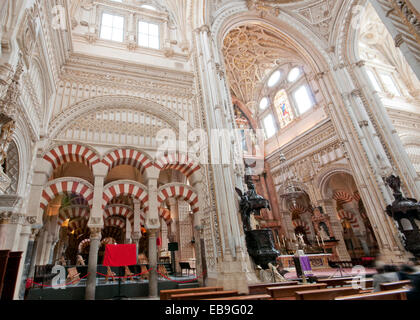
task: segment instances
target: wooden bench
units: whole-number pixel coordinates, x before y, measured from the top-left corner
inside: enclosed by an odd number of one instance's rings
[[[401,289],[412,284],[410,280],[402,280],[404,281],[391,282],[385,283],[381,283],[380,286],[380,290],[383,291],[396,290]]]
[[[295,294],[296,300],[334,300],[334,298],[343,296],[354,295],[359,293],[359,289],[355,289],[351,287],[342,287],[340,288],[329,288],[313,290],[301,291],[297,291]]]
[[[372,293],[361,294],[335,298],[335,300],[407,300],[407,298],[406,293],[409,291],[405,289],[401,289],[399,290],[395,290],[383,291]]]
[[[205,300],[213,298],[218,298],[227,297],[238,296],[238,291],[213,291],[209,292],[190,293],[182,294],[174,294],[171,296],[171,300]]]
[[[164,290],[160,290],[160,300],[170,300],[172,295],[175,294],[197,293],[204,292],[219,291],[223,291],[223,287],[201,287],[197,288],[193,288],[177,289]]]
[[[272,283],[256,284],[250,285],[248,286],[250,295],[259,294],[266,294],[267,292],[266,288],[269,287],[287,286],[296,285],[298,284],[298,281],[288,281],[284,282],[278,282]]]
[[[266,289],[267,291],[274,300],[295,300],[295,292],[300,291],[312,290],[317,289],[321,289],[326,288],[327,285],[324,283],[315,283],[317,284],[297,285],[288,286],[280,287],[269,287]]]
[[[254,295],[247,295],[228,297],[223,298],[219,298],[205,299],[208,300],[270,300],[271,298],[272,297],[268,294],[256,294]]]
[[[361,288],[363,284],[365,288],[368,289],[368,290],[373,288],[373,279],[372,278],[361,280],[355,280],[355,285],[356,283],[359,287],[360,288]],[[353,280],[352,280],[345,282],[350,286],[354,285],[353,284]]]
[[[352,281],[353,279],[353,277],[341,277],[339,278],[321,279],[318,280],[320,281],[318,282],[327,284],[327,287],[332,287],[348,285],[347,281]]]

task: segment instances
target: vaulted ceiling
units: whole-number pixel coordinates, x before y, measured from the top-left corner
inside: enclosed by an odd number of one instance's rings
[[[250,24],[238,27],[230,31],[224,40],[223,47],[223,52],[227,72],[227,76],[232,94],[244,103],[250,110],[253,114],[255,111],[255,103],[265,79],[276,67],[287,62],[294,62],[301,61],[299,54],[292,46],[287,39],[276,33],[262,26]]]

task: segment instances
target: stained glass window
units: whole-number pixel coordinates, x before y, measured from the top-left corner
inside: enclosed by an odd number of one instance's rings
[[[279,121],[281,128],[286,126],[294,119],[294,115],[291,109],[288,97],[286,91],[282,89],[282,90],[278,91],[274,99],[274,105],[277,112]]]

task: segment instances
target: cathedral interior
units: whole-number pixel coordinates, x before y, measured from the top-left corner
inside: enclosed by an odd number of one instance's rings
[[[414,218],[398,218],[386,212],[398,195],[420,207],[420,117],[420,1],[409,0],[1,0],[0,9],[0,296],[16,300],[49,299],[58,294],[64,299],[110,299],[116,292],[107,293],[109,283],[127,286],[126,295],[157,297],[161,290],[179,288],[172,279],[249,294],[249,285],[273,280],[265,279],[248,251],[247,231],[269,230],[271,244],[288,275],[296,275],[293,258],[299,246],[309,258],[312,270],[335,272],[334,261],[373,270],[377,258],[387,264],[402,264],[420,257],[406,245],[408,240],[420,243],[420,208]],[[123,269],[103,265],[108,247],[125,244],[135,246],[136,265]],[[242,199],[257,195],[270,203],[249,216],[249,230],[242,219]],[[64,279],[58,280],[47,275],[56,266],[64,267]],[[52,281],[60,285],[67,281],[66,291],[50,289]],[[398,185],[390,183],[389,176],[398,177]],[[4,267],[7,258],[15,267]]]

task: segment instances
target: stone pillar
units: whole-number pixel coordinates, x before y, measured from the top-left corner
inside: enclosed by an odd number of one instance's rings
[[[146,214],[146,219],[145,226],[149,233],[149,248],[148,252],[149,268],[151,268],[149,275],[149,296],[153,298],[158,297],[158,289],[157,266],[157,245],[156,243],[157,235],[160,229],[160,225],[158,209],[158,201],[157,197],[158,193],[157,182],[159,175],[159,170],[154,167],[150,167],[146,173],[147,178],[148,190],[148,210]]]
[[[31,225],[26,222],[22,227],[20,235],[20,239],[18,247],[16,251],[20,251],[23,252],[17,278],[15,291],[14,296],[15,301],[23,298],[22,284],[24,290],[24,286],[26,279],[28,269],[30,262],[30,255],[32,251],[33,245],[33,237],[31,240]]]
[[[324,208],[325,212],[330,218],[331,229],[332,228],[331,232],[335,237],[339,241],[337,245],[337,252],[338,256],[341,261],[350,261],[351,259],[345,244],[343,237],[343,229],[340,221],[339,220],[333,204],[333,200],[322,200],[317,203]]]
[[[101,228],[91,228],[90,242],[90,246],[88,262],[88,274],[86,286],[85,299],[88,300],[95,300],[96,282],[97,263],[98,257],[98,251],[100,246],[101,234]]]
[[[93,166],[93,173],[95,178],[94,187],[93,202],[88,226],[91,230],[88,269],[88,273],[85,297],[86,300],[95,300],[96,282],[97,263],[101,237],[101,232],[103,225],[103,211],[102,207],[103,193],[104,179],[108,172],[108,167],[102,163],[98,163]]]
[[[153,268],[149,273],[149,298],[158,298],[158,275],[156,271],[157,269],[157,235],[160,229],[149,229],[148,232],[149,233],[148,254],[149,268]]]
[[[382,152],[370,135],[374,132],[379,134],[373,126],[370,118],[366,118],[362,109],[369,106],[361,105],[355,101],[353,94],[356,89],[351,72],[352,66],[340,65],[320,77],[320,89],[325,92],[328,101],[326,110],[330,117],[338,135],[343,142],[346,156],[353,170],[353,176],[366,209],[367,214],[371,223],[381,251],[385,259],[391,263],[403,262],[406,258],[406,253],[398,237],[397,229],[385,212],[386,205],[392,202],[391,192],[385,185],[383,177],[387,175],[386,171],[390,169],[386,164],[388,159],[379,159]],[[370,126],[369,130],[362,130],[366,125]],[[351,124],[345,128],[344,123]],[[391,154],[393,150],[388,150]],[[384,160],[382,165],[380,161]]]
[[[42,235],[39,228],[33,228],[31,229],[32,233],[30,237],[30,242],[33,241],[33,243],[30,261],[29,265],[27,278],[29,279],[33,279],[34,277],[36,261],[37,254],[39,246],[39,244]]]
[[[172,222],[170,226],[170,231],[171,241],[173,242],[177,242],[178,244],[178,250],[174,252],[175,258],[175,262],[176,262],[174,266],[175,268],[174,272],[178,273],[181,272],[179,265],[179,264],[181,257],[181,252],[182,250],[180,242],[181,239],[180,234],[179,211],[177,200],[174,198],[169,198],[167,201],[171,214]]]

